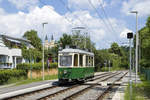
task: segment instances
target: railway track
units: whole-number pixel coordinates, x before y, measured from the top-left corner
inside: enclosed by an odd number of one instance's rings
[[[52,86],[40,89],[31,91],[29,92],[24,93],[15,95],[13,96],[9,96],[9,95],[6,97],[1,99],[6,100],[19,100],[34,96],[34,98],[36,94],[38,96],[35,98],[40,98],[38,97],[39,95],[37,94],[41,94],[42,92],[42,94],[47,91],[48,92],[49,90],[52,94],[51,90],[64,91],[66,91],[64,90],[68,88],[68,90],[72,88],[74,88],[78,86],[79,85],[73,85],[70,87],[71,86],[67,87],[61,87],[63,86],[60,87],[56,85]],[[94,80],[98,79],[98,77],[99,75],[99,78],[104,77],[105,74],[106,76],[111,73],[104,73],[102,74],[96,75],[96,78],[92,79]],[[30,99],[25,99],[28,100]]]
[[[79,96],[86,92],[92,88],[98,85],[100,85],[98,83],[102,81],[106,81],[106,80],[111,78],[115,76],[121,74],[119,73],[115,74],[114,74],[104,79],[97,82],[97,84],[94,84],[93,84],[82,90],[77,92],[76,93],[65,98],[63,99],[65,100],[69,100],[74,99]]]
[[[117,73],[105,73],[98,75],[95,76],[97,77],[92,80],[97,81],[92,83],[94,84],[89,83],[91,84],[87,83],[83,84],[78,84],[67,87],[52,86],[47,88],[44,88],[39,90],[33,91],[26,93],[18,95],[11,97],[5,98],[5,100],[7,99],[8,100],[30,100],[28,99],[32,100],[30,99],[36,100],[34,99],[43,100],[52,99],[54,100],[56,96],[57,97],[59,95],[63,95],[63,94],[68,92],[71,91],[72,91],[72,94],[67,96],[68,97],[62,97],[66,100],[69,100],[73,98],[77,97],[77,95],[80,95],[87,91],[95,86],[99,85],[100,86],[99,82],[104,81],[113,77],[120,74],[121,72]],[[77,88],[79,90],[76,92],[73,91]],[[104,96],[107,92],[104,92],[103,94]],[[99,98],[102,98],[102,96],[100,97],[99,95]],[[110,90],[108,88],[108,90],[106,89],[108,91]],[[98,98],[97,100],[99,100]],[[50,93],[52,94],[49,94]]]
[[[84,92],[97,85],[101,85],[97,83],[103,81],[104,81],[115,76],[116,75],[121,74],[119,73],[113,73],[112,75],[112,72],[110,76],[110,74],[108,75],[103,76],[104,79],[98,80],[98,82],[96,82],[93,84],[85,84],[87,83],[79,85],[78,85],[72,88],[71,86],[69,89],[66,89],[62,91],[58,91],[57,93],[48,95],[40,98],[37,100],[50,100],[48,99],[53,100],[57,100],[61,99],[68,100],[72,99],[78,96],[78,95],[82,95]],[[68,95],[68,91],[69,91],[72,90],[71,93],[71,95]],[[79,87],[78,89],[74,90],[72,89],[76,88]],[[58,97],[59,94],[59,99]],[[64,97],[65,96],[67,97]]]

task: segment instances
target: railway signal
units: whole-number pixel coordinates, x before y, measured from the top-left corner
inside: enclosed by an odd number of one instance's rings
[[[133,37],[133,33],[127,33],[127,38],[129,39],[130,51],[130,100],[131,100],[132,94],[132,85],[131,72],[131,62],[132,64],[131,60],[131,56],[132,58],[131,53],[131,40]]]

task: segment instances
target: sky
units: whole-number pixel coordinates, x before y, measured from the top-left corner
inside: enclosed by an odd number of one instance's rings
[[[125,45],[128,41],[126,38],[126,34],[129,32],[133,32],[135,35],[136,29],[136,18],[135,14],[129,12],[132,11],[138,11],[138,29],[141,29],[145,24],[148,17],[150,13],[150,0],[0,0],[0,34],[5,34],[11,36],[18,37],[22,37],[24,33],[25,32],[29,30],[33,29],[37,31],[40,38],[43,39],[46,34],[50,40],[51,35],[53,34],[54,35],[54,39],[57,40],[61,37],[63,33],[71,34],[71,32],[72,28],[77,27],[85,27],[87,32],[88,31],[92,41],[94,42],[97,49],[102,49],[109,48],[111,44],[111,43],[116,42],[120,45]],[[42,23],[43,23],[46,22],[49,24],[45,24],[44,30],[43,31]]]

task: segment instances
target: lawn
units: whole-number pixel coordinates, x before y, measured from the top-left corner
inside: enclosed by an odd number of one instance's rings
[[[39,78],[35,78],[31,79],[29,78],[25,80],[23,80],[21,81],[16,83],[17,87],[19,85],[28,84],[34,82],[38,82],[43,80],[42,77],[37,77]],[[59,78],[57,76],[59,75],[45,75],[45,79],[44,77],[45,80],[51,80]]]
[[[32,78],[26,78],[22,77],[18,79],[14,78],[11,78],[8,82],[3,85],[6,85],[13,84],[17,86],[19,85],[28,84],[34,82],[44,81],[42,79],[42,77],[34,78],[30,79]],[[58,77],[58,75],[45,75],[45,80],[51,80],[59,78]]]
[[[138,83],[137,85],[133,84],[132,87],[132,99],[131,100],[150,100],[150,81],[147,81],[144,76],[145,75],[141,75],[140,73],[140,78],[142,82],[143,83]],[[126,100],[130,100],[130,94],[129,95],[130,91],[129,93],[130,88],[129,90],[129,84],[128,87],[126,89],[124,99]]]

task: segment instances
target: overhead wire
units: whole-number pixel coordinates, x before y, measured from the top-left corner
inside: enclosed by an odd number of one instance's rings
[[[71,24],[73,25],[71,26],[75,26],[73,22],[68,18],[65,16],[63,17]],[[39,1],[40,3],[44,5],[48,5],[40,0]],[[47,6],[47,7],[51,9],[51,7]]]
[[[88,0],[89,3],[93,9],[94,9],[98,16],[103,22],[107,28],[108,30],[112,32],[112,31],[109,26],[103,18],[99,13],[98,11],[91,1],[92,0]],[[100,21],[100,20],[99,19],[99,21]]]
[[[110,25],[111,28],[114,33],[116,34],[117,32],[114,28],[109,18],[107,13],[106,12],[102,3],[101,0],[98,0],[100,4],[102,10],[106,18],[107,19],[109,20],[107,20]],[[120,39],[119,42],[121,42]],[[115,36],[115,38],[116,38],[116,37]]]
[[[63,0],[59,0],[66,8],[68,11],[72,13],[72,10],[67,6]],[[81,21],[81,19],[77,16],[75,14],[75,18],[76,16],[77,18],[80,22],[82,24],[87,27],[88,27],[85,23]]]
[[[115,31],[111,22],[108,17],[108,15],[107,15],[103,5],[102,4],[100,0],[98,0],[100,4],[101,8],[103,12],[106,17],[107,20],[108,18],[108,24],[109,22],[111,29],[112,27],[113,32],[116,33],[116,31]]]

